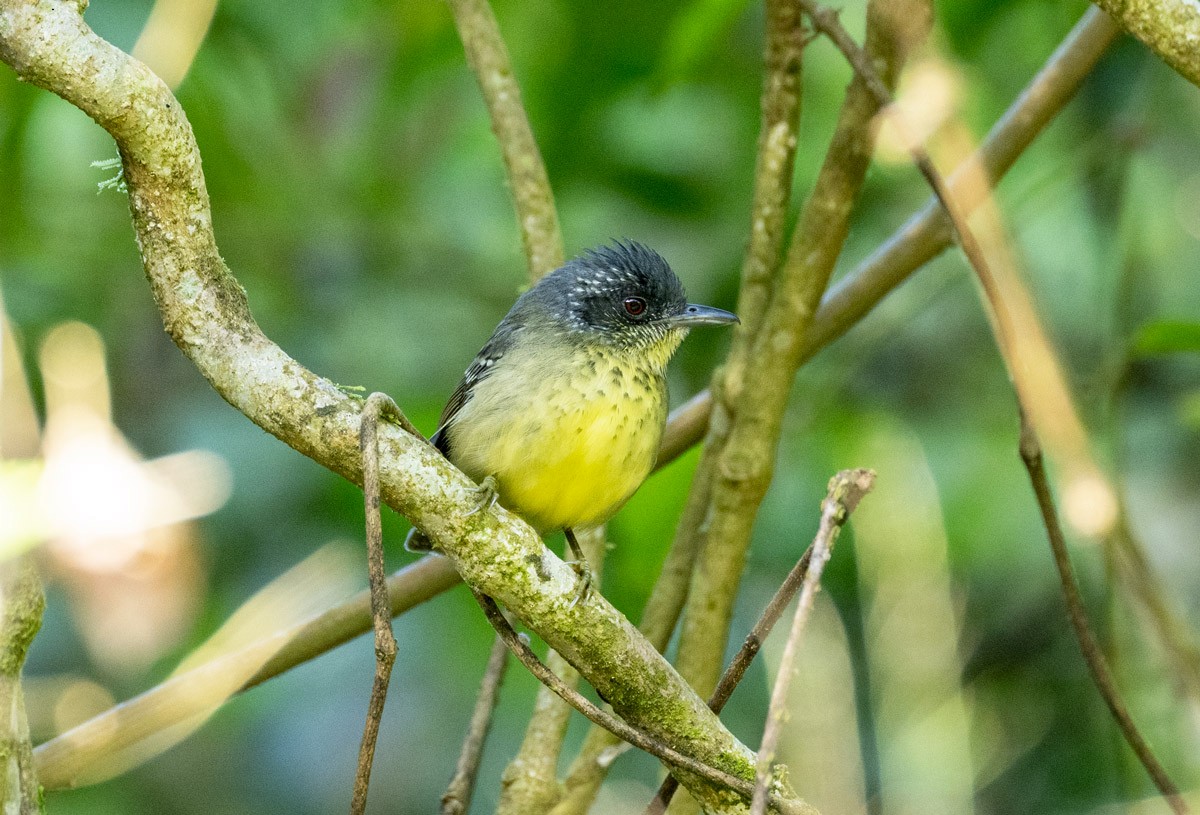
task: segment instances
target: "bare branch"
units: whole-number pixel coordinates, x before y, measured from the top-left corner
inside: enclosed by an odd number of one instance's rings
[[[808,569],[813,549],[811,544],[804,552],[767,605],[749,634],[745,638],[741,647],[725,670],[709,701],[710,708],[717,713],[721,712],[784,610],[801,587]],[[678,781],[669,774],[662,783],[654,799],[648,807],[644,815],[663,815],[678,787]]]
[[[949,188],[969,214],[980,202],[979,189],[966,182],[969,167],[980,167],[994,182],[999,181],[1071,98],[1121,30],[1106,13],[1096,8],[1089,9],[992,129],[978,150],[948,177]],[[937,200],[933,198],[870,256],[828,290],[805,338],[801,358],[805,362],[860,321],[887,295],[916,270],[954,244],[949,223]],[[705,390],[676,411],[688,421],[670,425],[664,439],[660,463],[676,457],[701,438],[713,405],[712,391]]]
[[[823,501],[819,529],[811,547],[812,555],[811,562],[803,580],[803,585],[772,693],[765,727],[759,752],[755,788],[750,815],[764,815],[771,783],[771,769],[787,710],[787,697],[799,643],[813,605],[825,563],[829,560],[839,532],[853,510],[874,484],[875,474],[871,469],[844,470],[831,478],[827,498]]]
[[[34,755],[41,782],[47,790],[77,786],[93,766],[102,765],[111,755],[125,751],[156,734],[212,712],[235,693],[245,690],[326,652],[370,630],[372,621],[367,590],[323,613],[177,675],[35,748]],[[397,615],[461,582],[450,561],[438,556],[428,556],[389,577],[388,586],[392,612]]]
[[[469,64],[477,79],[490,116],[493,131],[499,140],[532,281],[562,265],[564,255],[561,233],[552,191],[544,164],[529,123],[506,47],[488,0],[449,0]]]
[[[441,800],[441,815],[465,815],[469,810],[481,760],[484,743],[490,728],[500,689],[508,663],[508,648],[502,638],[497,636],[492,647],[466,737],[463,743],[454,774]]]
[[[391,612],[387,589],[380,509],[378,432],[379,421],[384,412],[394,416],[408,432],[413,433],[413,427],[393,400],[386,394],[375,392],[367,398],[362,414],[359,437],[363,463],[363,484],[370,601],[375,640],[376,668],[360,748],[350,810],[353,815],[361,815],[365,810],[376,743],[392,670],[397,655],[397,644],[391,625]]]
[[[1052,550],[1070,620],[1083,656],[1100,693],[1127,741],[1176,815],[1185,815],[1189,811],[1178,788],[1170,778],[1139,731],[1121,697],[1087,617],[1079,592],[1049,483],[1046,476],[1041,447],[1035,430],[1022,410],[1021,423],[1020,454],[1030,479]]]

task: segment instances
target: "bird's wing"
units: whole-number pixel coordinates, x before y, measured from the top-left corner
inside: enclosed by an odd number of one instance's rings
[[[452,423],[460,410],[470,401],[475,387],[492,373],[495,365],[512,346],[515,336],[523,327],[521,323],[505,320],[500,325],[466,370],[462,379],[450,397],[440,417],[438,429],[430,439],[431,443],[448,458],[450,457],[449,443],[446,431],[447,427]]]

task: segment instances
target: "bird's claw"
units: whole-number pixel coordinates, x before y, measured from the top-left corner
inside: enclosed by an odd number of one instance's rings
[[[590,565],[586,559],[568,561],[567,563],[576,573],[580,579],[575,595],[568,608],[572,609],[587,598],[591,590],[592,576],[592,571]]]
[[[498,499],[498,484],[494,475],[488,475],[476,488],[476,492],[479,497],[479,500],[472,510],[467,512],[467,517],[494,506]]]

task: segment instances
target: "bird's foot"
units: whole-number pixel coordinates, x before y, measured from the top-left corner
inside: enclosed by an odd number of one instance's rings
[[[490,508],[495,505],[498,499],[498,483],[494,475],[488,475],[476,488],[476,494],[480,497],[475,506],[466,514],[469,516]]]
[[[575,607],[587,598],[591,590],[592,576],[592,570],[586,558],[582,558],[577,560],[567,561],[567,565],[571,567],[579,577],[580,581],[573,599],[568,607],[570,609]]]

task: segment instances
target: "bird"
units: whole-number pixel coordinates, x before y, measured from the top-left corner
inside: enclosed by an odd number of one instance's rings
[[[541,279],[519,297],[468,368],[447,402],[430,442],[452,463],[479,485],[478,510],[498,502],[524,519],[542,536],[562,529],[575,560],[569,562],[581,578],[574,602],[586,597],[591,583],[591,569],[575,538],[574,529],[602,525],[624,505],[653,470],[668,414],[666,366],[692,326],[736,324],[738,316],[726,310],[688,303],[681,282],[661,254],[640,243],[625,239],[584,251]],[[411,552],[433,549],[429,539],[415,526],[404,543]]]

